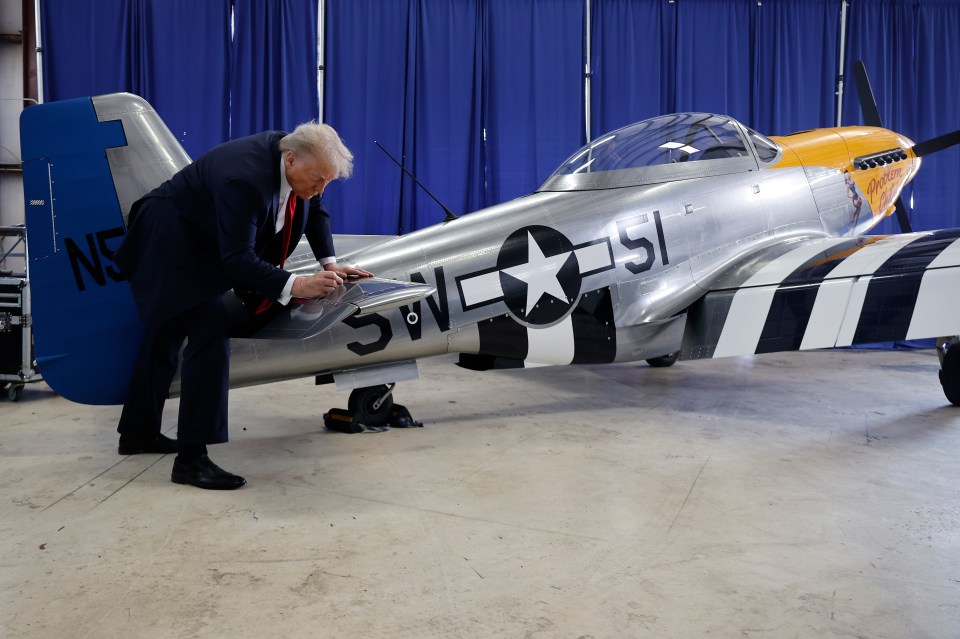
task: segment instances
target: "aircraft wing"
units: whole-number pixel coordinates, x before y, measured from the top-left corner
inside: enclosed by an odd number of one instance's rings
[[[960,335],[960,229],[894,235],[805,239],[783,244],[733,265],[712,282],[707,293],[689,308],[680,358],[691,359],[846,346],[893,341]]]
[[[347,282],[331,295],[325,298],[311,300],[301,305],[292,304],[262,328],[252,335],[252,339],[309,339],[329,329],[347,317],[385,311],[409,304],[433,294],[436,289],[431,285],[377,278],[368,278],[361,280]]]

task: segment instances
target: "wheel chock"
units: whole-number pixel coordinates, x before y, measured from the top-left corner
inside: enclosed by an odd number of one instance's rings
[[[365,424],[359,421],[359,415],[344,409],[333,408],[323,415],[324,424],[327,429],[349,434],[354,434],[367,431],[376,432],[382,432],[392,428],[414,428],[423,427],[423,423],[414,420],[406,407],[395,403],[390,411],[386,421],[382,424],[374,426]]]
[[[354,413],[341,409],[333,408],[322,416],[327,429],[349,434],[359,433],[364,431],[365,427],[358,422]]]

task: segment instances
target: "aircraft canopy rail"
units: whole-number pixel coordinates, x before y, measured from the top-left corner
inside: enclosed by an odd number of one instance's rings
[[[758,170],[758,150],[764,165],[780,152],[776,144],[727,116],[702,113],[680,113],[648,119],[611,132],[583,147],[562,164],[540,187],[539,191],[570,191],[614,188]],[[762,145],[762,149],[755,148],[755,142]]]
[[[772,164],[778,162],[782,154],[782,147],[769,138],[748,127],[744,127],[751,142],[752,142],[758,158],[761,164]]]

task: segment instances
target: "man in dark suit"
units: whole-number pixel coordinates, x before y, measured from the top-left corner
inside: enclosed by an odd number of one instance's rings
[[[207,455],[206,445],[228,441],[229,326],[222,295],[231,288],[257,292],[264,298],[259,311],[272,304],[286,305],[293,298],[321,298],[332,292],[350,275],[367,277],[368,271],[337,266],[327,212],[320,206],[320,196],[330,181],[351,175],[353,156],[331,127],[308,122],[289,134],[271,131],[227,142],[210,150],[133,205],[126,236],[116,252],[115,261],[129,281],[137,307],[146,327],[118,428],[120,454],[178,452],[172,471],[172,482],[212,489],[238,489],[246,480],[216,466]],[[177,441],[164,437],[160,431],[162,410],[184,340]],[[323,269],[312,275],[293,275],[280,267],[304,233]]]

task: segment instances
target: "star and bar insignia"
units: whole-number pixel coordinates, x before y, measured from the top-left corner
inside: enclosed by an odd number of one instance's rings
[[[611,243],[608,237],[574,246],[568,238],[555,229],[540,225],[521,227],[509,235],[500,248],[496,266],[457,277],[456,281],[464,312],[503,300],[515,318],[525,324],[539,326],[553,323],[570,313],[580,297],[583,277],[614,268]]]

